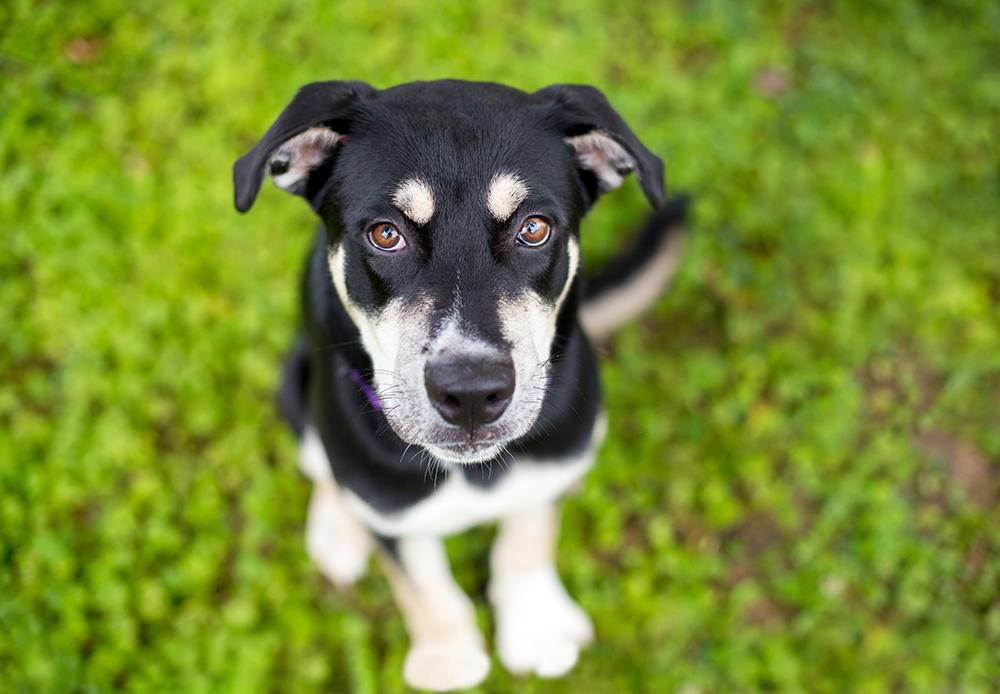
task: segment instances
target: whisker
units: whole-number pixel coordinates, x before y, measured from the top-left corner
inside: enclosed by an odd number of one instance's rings
[[[404,450],[401,455],[399,461],[401,463],[403,463],[404,459],[412,444],[408,442],[404,448]]]

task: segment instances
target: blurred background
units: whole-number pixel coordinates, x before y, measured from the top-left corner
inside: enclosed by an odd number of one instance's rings
[[[0,692],[401,692],[406,636],[385,581],[377,568],[350,593],[337,593],[311,566],[302,547],[308,485],[297,471],[294,442],[272,406],[279,361],[296,327],[298,273],[315,225],[307,204],[268,185],[245,218],[232,207],[231,164],[257,140],[303,82],[330,79],[364,79],[377,87],[443,77],[501,81],[530,91],[559,81],[600,87],[648,147],[666,161],[668,188],[695,196],[688,250],[679,277],[653,314],[617,335],[603,355],[611,428],[599,462],[565,510],[559,565],[568,587],[596,621],[598,640],[568,677],[557,681],[512,678],[496,663],[480,692],[1000,692],[1000,17],[996,1],[743,3],[737,0],[524,2],[266,0],[244,3],[9,0],[0,5]],[[626,246],[648,210],[634,180],[602,200],[583,228],[586,263],[593,268]],[[474,597],[483,629],[492,632],[484,591],[490,528],[448,540],[458,581]]]

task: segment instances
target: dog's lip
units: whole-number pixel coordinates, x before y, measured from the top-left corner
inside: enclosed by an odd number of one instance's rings
[[[432,454],[449,462],[457,464],[469,464],[485,462],[496,457],[503,449],[503,443],[495,443],[435,444],[425,444],[425,446]]]
[[[444,449],[463,451],[472,451],[509,443],[515,437],[511,437],[505,427],[493,425],[487,425],[478,429],[471,435],[468,430],[455,426],[449,426],[440,428],[420,443],[424,445],[430,445]]]
[[[389,417],[390,424],[402,440],[408,444],[421,447],[441,458],[464,462],[489,460],[500,454],[507,446],[524,436],[530,431],[530,427],[518,426],[524,419],[511,421],[505,416],[496,422],[484,425],[470,433],[468,429],[446,423],[442,420],[429,427],[415,430],[408,427],[405,420],[397,424]]]
[[[443,450],[452,451],[462,453],[477,452],[498,446],[503,444],[493,441],[488,442],[444,443],[437,443],[429,444]]]
[[[424,448],[437,457],[456,462],[471,462],[484,461],[494,458],[508,445],[526,432],[512,430],[506,426],[493,424],[482,427],[471,434],[468,430],[455,426],[436,426],[429,431],[419,432],[397,432],[401,439],[408,444]]]
[[[493,458],[501,452],[506,444],[512,440],[494,427],[487,428],[483,427],[470,436],[469,431],[457,430],[440,432],[429,441],[422,442],[425,447],[436,456],[458,463],[467,463],[482,462]]]

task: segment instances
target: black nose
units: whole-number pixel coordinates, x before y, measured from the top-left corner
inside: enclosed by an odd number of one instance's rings
[[[509,405],[515,386],[515,374],[513,360],[508,356],[505,360],[463,359],[451,359],[428,362],[425,368],[425,386],[432,403],[446,421],[467,429],[471,433],[481,426],[496,421]]]

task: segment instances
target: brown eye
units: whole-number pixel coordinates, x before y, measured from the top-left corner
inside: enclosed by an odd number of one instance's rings
[[[539,246],[545,243],[548,239],[550,235],[550,228],[549,224],[539,217],[530,217],[524,223],[517,236],[518,243],[531,247]]]
[[[390,224],[384,223],[378,225],[370,231],[368,237],[371,244],[380,250],[389,251],[396,251],[404,248],[406,244],[405,239],[401,236],[396,228]]]

